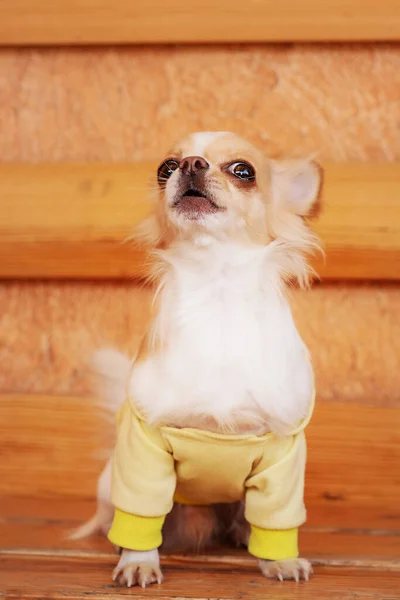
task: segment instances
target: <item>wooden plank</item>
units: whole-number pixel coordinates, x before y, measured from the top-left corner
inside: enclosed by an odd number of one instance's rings
[[[55,0],[43,3],[38,0],[3,0],[0,27],[0,43],[4,45],[57,44],[183,43],[246,42],[396,40],[400,39],[400,7],[397,0],[364,0],[361,9],[358,0],[326,0],[322,3],[315,0],[282,0],[278,2],[270,0],[243,2],[239,0],[207,0],[187,2],[183,0],[171,0],[167,3],[157,0],[137,0],[133,3],[128,0]]]
[[[59,499],[55,501],[38,497],[31,499],[1,497],[2,517],[0,524],[0,554],[21,554],[81,556],[115,556],[114,549],[104,536],[99,534],[83,540],[70,540],[68,534],[94,512],[94,502],[86,505],[79,500]],[[300,546],[301,554],[316,564],[333,565],[353,565],[366,567],[383,566],[400,568],[400,531],[376,531],[369,529],[357,529],[358,524],[356,516],[352,530],[346,530],[336,527],[326,527],[314,530],[305,525],[300,532]],[[203,563],[248,566],[253,562],[246,551],[223,547],[199,555],[167,556],[168,560],[193,564]],[[7,510],[12,501],[14,507],[11,515]],[[318,512],[324,517],[324,511],[319,507]]]
[[[400,511],[392,506],[381,506],[377,503],[371,502],[360,505],[335,501],[325,502],[326,498],[308,498],[307,504],[308,512],[307,522],[303,529],[310,532],[354,533],[360,535],[373,532],[377,535],[397,535],[400,531]],[[95,507],[95,488],[90,490],[90,497],[65,495],[48,497],[40,495],[42,491],[38,489],[37,494],[28,496],[8,495],[0,496],[2,523],[22,525],[26,522],[42,526],[49,525],[61,528],[65,531],[76,527],[93,514]]]
[[[62,397],[0,396],[0,449],[2,458],[0,468],[0,494],[6,494],[49,497],[55,496],[90,497],[95,489],[97,476],[106,462],[107,450],[111,449],[110,437],[114,429],[114,420],[93,400]]]
[[[0,164],[0,278],[119,278],[143,276],[148,267],[144,250],[129,239],[136,225],[149,211],[148,194],[155,193],[154,182],[155,164],[146,163],[127,165],[30,165]],[[324,211],[314,226],[323,241],[326,253],[326,263],[320,259],[314,264],[323,279],[382,279],[395,280],[400,278],[400,164],[332,164],[325,167]]]
[[[400,531],[400,475],[398,467],[400,460],[400,410],[396,409],[329,403],[317,404],[315,414],[307,430],[309,451],[306,496],[310,507],[317,505],[326,516],[313,522],[311,509],[309,525],[313,527],[334,526],[347,529],[368,527],[368,514],[378,521],[374,528]],[[6,496],[91,498],[94,494],[96,479],[112,446],[115,419],[95,401],[85,398],[26,396],[0,396],[0,449],[2,459],[0,463],[0,494]],[[366,511],[364,521],[360,519],[357,526],[351,524],[346,514],[351,511],[354,516],[361,509]]]
[[[124,242],[131,234],[135,225],[148,214],[147,190],[151,187],[151,178],[155,165],[136,165],[0,165],[0,277],[57,277],[62,278],[79,277],[104,277],[119,278],[141,275],[146,257],[141,249]]]
[[[400,410],[333,404],[317,404],[316,414],[309,428],[309,462],[307,499],[309,519],[300,536],[301,552],[316,564],[316,573],[309,584],[266,582],[257,571],[253,559],[244,552],[222,548],[205,555],[167,556],[163,558],[166,581],[162,586],[133,592],[138,598],[159,597],[165,600],[190,598],[291,600],[310,597],[323,600],[336,597],[346,600],[356,598],[393,600],[400,569],[400,512],[398,470],[400,439]],[[0,495],[0,570],[2,574],[1,594],[8,598],[68,598],[72,599],[122,597],[132,593],[111,583],[110,576],[116,558],[110,545],[101,535],[79,541],[67,540],[68,532],[92,513],[95,479],[112,444],[114,418],[98,401],[89,399],[16,396],[0,396]]]
[[[164,570],[165,580],[162,585],[151,587],[145,591],[139,588],[132,590],[118,586],[111,581],[111,574],[114,563],[110,558],[101,558],[90,559],[58,557],[36,557],[26,556],[0,556],[0,569],[2,573],[2,587],[8,600],[19,598],[41,600],[51,598],[60,598],[74,600],[89,598],[104,600],[134,596],[138,600],[153,598],[168,600],[186,598],[232,600],[293,600],[311,598],[315,600],[331,600],[336,597],[342,600],[394,600],[397,596],[399,573],[395,571],[372,570],[345,568],[316,567],[314,575],[308,583],[280,582],[264,579],[257,569],[207,567],[207,564],[196,567],[186,564],[180,567],[166,566]]]
[[[100,534],[79,541],[69,539],[68,534],[93,514],[95,507],[94,499],[62,497],[49,498],[38,496],[24,497],[0,496],[1,511],[0,530],[0,553],[25,553],[50,555],[54,552],[71,556],[114,556],[114,551],[110,543]],[[382,514],[382,520],[378,524],[376,507],[360,506],[357,511],[346,505],[340,508],[345,517],[331,514],[322,501],[308,506],[309,519],[306,525],[301,528],[300,543],[302,555],[319,564],[352,564],[367,566],[378,564],[394,563],[400,565],[400,514],[389,520]],[[244,565],[248,564],[247,553],[230,548],[224,548],[208,553],[210,562],[229,564],[233,562]],[[187,557],[189,561],[205,562],[205,555]]]
[[[331,164],[325,170],[323,210],[319,218],[315,223],[315,230],[323,241],[326,254],[326,265],[320,262],[315,265],[318,273],[325,279],[386,279],[391,280],[400,279],[400,164],[377,164],[373,165],[361,164]]]

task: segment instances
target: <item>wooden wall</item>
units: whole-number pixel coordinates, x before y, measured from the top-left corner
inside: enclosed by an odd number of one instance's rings
[[[272,155],[315,155],[323,161],[395,162],[400,160],[400,51],[397,43],[354,45],[234,45],[83,48],[4,48],[0,50],[0,161],[5,162],[123,162],[157,160],[172,140],[194,130],[229,129],[247,136]],[[0,284],[0,391],[64,393],[88,393],[83,364],[93,348],[106,344],[134,350],[148,314],[149,291],[139,289],[134,283],[60,283],[54,282],[4,282]],[[399,345],[399,310],[400,290],[397,284],[352,284],[340,283],[318,286],[310,294],[295,296],[295,312],[301,331],[313,351],[321,398],[382,404],[400,404]]]
[[[400,80],[400,52],[398,44],[332,45],[285,45],[216,46],[147,46],[115,48],[0,49],[0,161],[46,162],[79,161],[121,162],[157,159],[173,140],[196,130],[233,130],[247,136],[271,154],[314,155],[325,161],[393,162],[400,160],[399,114]]]

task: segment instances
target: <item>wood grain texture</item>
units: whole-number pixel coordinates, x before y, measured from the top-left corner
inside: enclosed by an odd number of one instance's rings
[[[381,506],[377,503],[352,504],[346,501],[325,502],[326,498],[318,498],[307,503],[308,517],[307,523],[301,528],[300,543],[302,554],[319,564],[348,564],[370,566],[392,562],[400,568],[400,512],[389,506]],[[100,534],[81,540],[71,540],[67,535],[95,513],[95,499],[90,498],[53,495],[49,497],[41,496],[39,489],[37,495],[19,496],[6,494],[0,496],[1,515],[0,528],[0,553],[26,553],[47,555],[64,553],[69,556],[115,556],[114,551],[110,543]],[[209,561],[214,563],[235,562],[245,565],[249,562],[245,553],[232,548],[210,549]],[[188,555],[188,560],[205,562],[206,554],[199,555]]]
[[[60,499],[56,501],[38,497],[31,499],[12,497],[1,497],[2,517],[0,524],[0,554],[14,555],[26,553],[46,556],[59,555],[82,557],[110,557],[115,559],[116,555],[112,546],[105,537],[99,534],[82,540],[72,540],[67,537],[71,531],[94,513],[95,506],[93,501],[85,506],[85,511],[81,510],[81,501],[74,499]],[[381,530],[376,532],[370,526],[364,529],[357,529],[359,524],[356,517],[352,529],[347,530],[336,526],[311,529],[309,525],[301,528],[299,540],[301,555],[311,560],[314,564],[368,567],[381,566],[400,569],[400,531]],[[167,554],[166,558],[184,564],[201,564],[252,567],[254,561],[247,555],[246,551],[227,547],[218,547],[200,555],[192,554],[183,555]],[[308,511],[324,516],[324,509],[320,506]],[[11,516],[7,511],[7,505],[15,505]],[[40,515],[34,511],[40,506]],[[65,516],[68,505],[68,517]]]
[[[0,165],[0,276],[10,278],[22,277],[35,278],[102,278],[143,277],[149,267],[144,250],[129,240],[135,227],[149,211],[148,196],[154,185],[153,180],[156,164],[121,165]],[[377,164],[373,165],[327,165],[325,171],[324,212],[316,224],[316,230],[323,242],[326,253],[326,262],[316,262],[317,272],[325,279],[399,279],[400,272],[400,164]]]
[[[120,588],[111,582],[111,572],[118,559],[110,545],[102,535],[79,541],[68,540],[67,534],[93,512],[94,504],[93,495],[96,477],[112,444],[114,416],[97,400],[53,397],[0,396],[0,511],[0,569],[2,574],[0,596],[8,599],[71,599],[122,597],[133,594],[140,599],[157,597],[166,600],[189,598],[229,600],[289,600],[311,598],[321,600],[341,599],[394,600],[400,573],[400,538],[399,483],[396,469],[399,459],[399,437],[400,411],[342,405],[319,405],[309,428],[309,460],[307,500],[309,518],[300,535],[301,552],[316,565],[314,576],[308,584],[281,583],[263,580],[253,560],[246,552],[222,547],[202,555],[165,555],[162,559],[166,579],[162,586],[143,590]]]
[[[172,141],[191,131],[221,129],[238,131],[273,156],[314,155],[323,161],[400,162],[400,101],[400,53],[396,44],[328,45],[259,45],[245,46],[145,46],[110,48],[33,48],[3,49],[0,53],[0,161],[5,162],[57,162],[68,161],[118,163],[137,161],[157,161]],[[80,379],[83,366],[93,349],[106,343],[135,352],[148,310],[143,291],[128,283],[99,282],[94,285],[81,281],[80,285],[64,282],[1,283],[0,288],[0,390],[42,393],[85,394]],[[395,287],[340,285],[315,289],[312,295],[302,295],[295,317],[313,353],[321,395],[325,399],[391,404],[399,403],[400,376],[396,359],[400,350],[400,335],[396,309],[399,294]],[[107,248],[104,263],[112,250]],[[382,356],[376,360],[376,347]]]
[[[0,493],[4,495],[23,496],[87,498],[93,496],[96,479],[112,446],[114,430],[114,416],[99,401],[64,397],[16,396],[0,396],[0,433],[2,457],[0,468]],[[311,504],[319,503],[327,512],[333,511],[336,523],[340,524],[340,512],[364,506],[374,511],[374,519],[384,507],[389,530],[399,517],[399,502],[400,478],[397,467],[400,459],[400,410],[341,404],[318,404],[311,425],[307,428],[309,453],[308,466],[307,501]]]
[[[124,243],[131,234],[134,226],[148,214],[147,191],[150,185],[151,168],[144,165],[115,166],[111,165],[43,166],[23,165],[0,165],[0,193],[2,200],[0,207],[0,233],[5,237],[0,243],[1,263],[6,277],[18,277],[18,271],[22,276],[35,277],[78,277],[117,278],[145,274],[145,253],[136,247],[132,250],[132,243]]]
[[[4,0],[2,4],[2,18],[0,32],[0,43],[4,45],[49,44],[84,44],[210,42],[230,42],[374,40],[400,40],[400,10],[397,0],[365,0],[361,10],[357,0],[325,0],[323,5],[316,0],[302,0],[301,4],[293,0],[283,0],[278,3],[268,0],[244,3],[239,0],[232,0],[215,3],[211,0],[188,2],[181,0],[171,0],[167,5],[160,0],[138,0],[133,4],[127,0],[118,0],[112,4],[106,0],[56,0],[44,4],[36,0]]]
[[[320,263],[315,267],[323,279],[398,279],[400,274],[400,164],[364,165],[331,165],[325,169],[323,200],[323,212],[315,224],[315,230],[322,240],[326,254],[326,265]]]
[[[282,600],[331,600],[335,598],[346,600],[396,600],[400,573],[388,570],[359,570],[352,568],[317,567],[314,575],[308,583],[280,582],[265,580],[254,567],[249,569],[239,568],[208,567],[204,564],[197,567],[186,564],[180,568],[170,563],[164,567],[165,581],[161,586],[153,586],[146,590],[122,588],[111,582],[111,573],[115,562],[108,558],[89,559],[60,557],[20,556],[0,556],[0,566],[2,573],[2,587],[8,600],[20,598],[36,600],[60,598],[78,600],[85,598],[95,598],[99,600],[114,598],[134,597],[140,600],[155,598],[162,600],[193,598],[197,600]]]
[[[315,156],[322,161],[389,162],[400,161],[400,137],[397,130],[400,117],[400,53],[396,44],[334,45],[263,45],[224,45],[205,47],[144,46],[111,48],[33,48],[3,49],[0,53],[0,159],[4,162],[77,162],[129,163],[133,161],[158,161],[174,141],[194,131],[234,131],[257,144],[266,154],[276,156]]]

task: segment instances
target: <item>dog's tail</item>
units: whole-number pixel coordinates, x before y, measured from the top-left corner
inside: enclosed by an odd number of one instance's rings
[[[112,348],[102,348],[94,353],[90,362],[92,370],[96,376],[98,382],[96,391],[96,395],[104,399],[112,411],[116,411],[122,405],[126,398],[127,388],[127,382],[133,361],[126,355]]]
[[[127,356],[111,348],[104,348],[95,352],[90,362],[92,370],[96,377],[95,391],[97,396],[103,398],[111,412],[116,412],[126,399],[128,377],[133,361]],[[97,487],[97,507],[96,512],[92,518],[70,533],[69,538],[75,540],[85,538],[97,533],[102,533],[107,535],[112,523],[114,508],[111,502],[111,458],[103,470],[98,480]]]
[[[114,513],[114,508],[111,502],[111,459],[109,459],[98,480],[97,487],[97,506],[96,513],[86,522],[70,533],[68,537],[75,540],[84,538],[97,533],[102,533],[106,536],[111,526]]]
[[[111,514],[111,522],[113,517],[113,511],[111,511],[109,505],[98,503],[96,513],[87,521],[80,526],[70,532],[67,539],[78,540],[86,538],[99,533],[104,533],[107,537],[111,524],[109,520]]]

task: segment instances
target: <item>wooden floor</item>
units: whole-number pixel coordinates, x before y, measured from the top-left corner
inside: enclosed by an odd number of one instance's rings
[[[315,565],[315,574],[308,583],[277,582],[264,579],[258,571],[252,558],[244,552],[225,549],[202,556],[170,556],[163,558],[165,581],[161,586],[151,586],[145,590],[135,588],[130,590],[119,587],[111,581],[111,573],[117,559],[107,541],[99,536],[79,542],[70,541],[64,536],[91,510],[92,502],[50,500],[30,502],[22,499],[10,499],[2,504],[0,571],[1,575],[0,596],[9,599],[71,599],[75,600],[117,598],[131,595],[139,599],[146,598],[175,599],[290,600],[295,599],[330,600],[392,600],[400,598],[400,531],[344,530],[329,528],[305,528],[300,539],[304,554],[312,559]]]
[[[105,440],[98,432],[108,423],[108,416],[96,410],[100,420],[94,423],[93,412],[95,405],[72,399],[0,397],[0,597],[10,599],[112,599],[123,597],[172,599],[291,600],[389,600],[400,599],[400,426],[400,410],[332,405],[317,409],[309,434],[309,483],[307,487],[308,522],[301,532],[300,543],[303,556],[310,558],[315,566],[315,574],[308,583],[277,582],[264,579],[258,571],[254,560],[244,552],[226,548],[200,556],[168,556],[163,559],[165,582],[145,590],[120,588],[111,581],[111,573],[117,559],[110,544],[101,535],[77,542],[68,539],[68,533],[92,513],[94,506],[93,493],[96,474],[104,459],[99,451]]]
[[[160,586],[152,586],[144,590],[137,588],[127,589],[118,587],[110,581],[109,574],[111,567],[111,561],[60,557],[6,557],[2,559],[2,570],[7,589],[5,598],[32,598],[40,600],[46,598],[81,599],[88,598],[105,599],[132,596],[136,598],[159,598],[165,600],[186,598],[207,599],[252,599],[275,600],[310,599],[316,600],[335,599],[345,600],[366,599],[386,600],[399,598],[399,573],[380,571],[368,571],[346,567],[342,568],[324,567],[317,568],[314,578],[308,583],[275,582],[262,579],[256,571],[250,570],[217,567],[207,568],[190,566],[180,567],[170,565],[165,569],[166,581]]]

